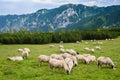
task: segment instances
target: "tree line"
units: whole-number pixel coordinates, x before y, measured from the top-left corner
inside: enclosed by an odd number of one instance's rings
[[[21,30],[17,32],[16,31],[12,32],[8,32],[0,34],[0,43],[3,44],[40,44],[55,43],[60,43],[58,42],[62,41],[66,43],[79,41],[84,40],[94,40],[92,39],[100,40],[111,38],[115,38],[119,36],[120,36],[120,28],[116,29],[103,29],[91,30],[87,30],[83,31],[77,30],[65,31],[63,30],[59,32],[30,32],[23,30]]]

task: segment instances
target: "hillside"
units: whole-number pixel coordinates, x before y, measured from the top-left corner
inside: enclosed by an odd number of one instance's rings
[[[67,30],[76,29],[84,30],[85,29],[95,29],[100,27],[101,28],[105,28],[118,26],[119,28],[120,24],[120,5],[114,6],[102,7],[92,6],[92,7],[79,4],[65,4],[67,5],[63,5],[57,8],[51,9],[43,9],[39,10],[34,13],[21,15],[12,15],[0,16],[0,32],[11,31],[15,30],[18,31],[23,28],[28,31],[46,31],[44,32],[51,31],[57,31],[63,29]]]

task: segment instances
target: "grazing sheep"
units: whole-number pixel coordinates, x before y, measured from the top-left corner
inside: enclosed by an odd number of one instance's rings
[[[78,55],[76,55],[77,60],[83,60],[84,56],[80,54]]]
[[[73,61],[74,66],[77,66],[78,64],[77,57],[76,56],[72,56],[70,57]]]
[[[63,53],[65,54],[62,54],[62,56],[64,59],[68,57],[69,57],[73,56],[67,53]]]
[[[23,52],[23,49],[18,49],[17,51],[19,52]]]
[[[87,48],[83,48],[85,49],[83,50],[90,51],[90,48],[86,47]]]
[[[77,58],[76,56],[71,55],[67,53],[63,53],[65,54],[61,54],[64,59],[69,58],[71,58],[73,60],[74,66],[77,66],[78,65]]]
[[[90,52],[93,53],[96,51],[92,48],[91,50],[90,48]]]
[[[76,56],[78,60],[82,60],[84,63],[89,64],[91,62],[96,62],[96,57],[92,55],[88,54],[86,54],[80,55],[80,54]]]
[[[95,46],[96,51],[97,50],[101,50],[101,47],[99,46]]]
[[[64,49],[64,46],[60,45],[59,46],[60,50],[61,48]]]
[[[66,52],[70,54],[75,56],[76,55],[79,53],[72,49],[67,49]]]
[[[38,57],[39,67],[41,63],[42,65],[42,62],[49,62],[50,57],[46,55],[41,55]]]
[[[62,54],[51,54],[50,57],[54,59],[63,60]]]
[[[49,45],[50,48],[54,48],[56,46],[54,45]]]
[[[70,73],[70,70],[68,66],[64,60],[59,60],[50,58],[49,63],[51,69],[56,68],[63,68],[67,74],[70,74],[69,71]]]
[[[99,68],[102,67],[103,64],[109,65],[111,68],[115,68],[115,66],[113,62],[109,57],[104,57],[102,56],[97,59],[98,63],[98,66]]]
[[[70,73],[74,65],[73,62],[74,61],[70,58],[66,58],[65,61],[69,68],[69,73]]]
[[[64,48],[60,48],[60,53],[65,53],[66,52]]]
[[[90,56],[85,56],[83,57],[83,61],[87,64],[89,64],[91,62],[96,62],[96,57],[92,55],[88,55]]]
[[[13,61],[19,61],[23,60],[23,57],[19,56],[14,56],[16,57],[9,57],[6,59]]]
[[[30,53],[30,49],[28,48],[24,48],[25,51],[29,51],[27,52]]]

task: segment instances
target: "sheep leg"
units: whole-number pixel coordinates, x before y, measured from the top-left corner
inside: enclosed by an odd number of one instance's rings
[[[102,65],[99,61],[98,64],[98,68],[102,67]]]
[[[42,60],[39,60],[39,66],[42,65]]]
[[[53,66],[51,64],[50,67],[52,70],[53,72]]]

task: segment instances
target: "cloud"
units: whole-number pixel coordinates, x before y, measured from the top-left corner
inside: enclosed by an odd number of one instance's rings
[[[116,5],[120,5],[120,0],[0,0],[0,15],[2,14],[6,15],[4,14],[22,14],[31,13],[37,11],[37,10],[45,8],[50,9],[58,7],[64,4],[72,3],[73,4],[83,4],[89,6],[97,5],[98,6],[105,6]]]
[[[86,2],[82,2],[80,3],[88,6],[92,6],[97,5],[97,2],[95,1],[90,1]]]

